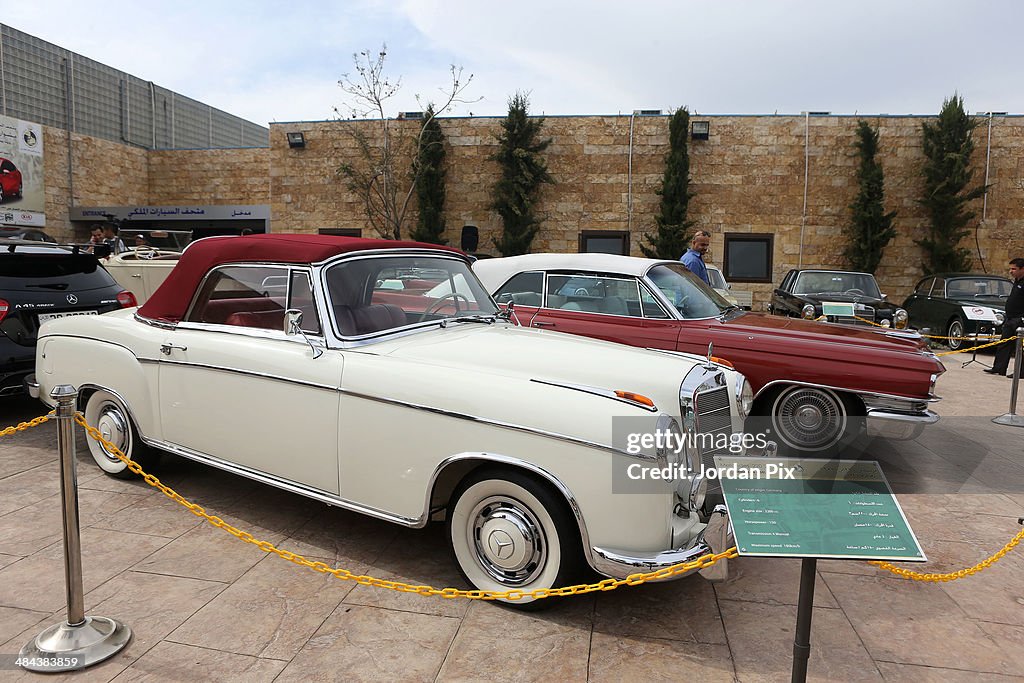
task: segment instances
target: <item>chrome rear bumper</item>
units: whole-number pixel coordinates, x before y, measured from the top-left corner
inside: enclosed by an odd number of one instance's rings
[[[29,395],[34,399],[39,399],[40,395],[40,385],[34,373],[33,373],[26,376],[24,380],[24,386]]]
[[[717,505],[714,510],[705,529],[699,534],[691,547],[648,553],[593,547],[593,568],[601,574],[614,578],[625,578],[632,574],[649,572],[698,559],[705,555],[721,552],[734,545],[734,538],[725,505]],[[715,581],[724,580],[728,575],[727,561],[721,560],[713,565],[701,571],[705,578]],[[691,571],[671,577],[675,579],[690,575]]]

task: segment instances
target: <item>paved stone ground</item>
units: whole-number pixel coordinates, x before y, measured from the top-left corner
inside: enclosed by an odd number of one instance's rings
[[[411,596],[341,582],[292,565],[210,527],[144,484],[106,478],[87,458],[83,436],[78,440],[86,613],[121,618],[136,634],[127,649],[106,663],[68,677],[84,681],[182,680],[255,681],[623,681],[788,681],[798,588],[799,561],[745,558],[733,562],[731,579],[715,586],[698,577],[571,599],[543,613],[525,614],[493,604]],[[902,580],[862,562],[819,561],[809,674],[811,680],[982,681],[1024,680],[1024,548],[1018,549],[981,575],[939,586]],[[969,566],[997,550],[1019,530],[1016,518],[1024,513],[1024,429],[993,425],[990,418],[1008,411],[1010,380],[983,374],[976,364],[962,370],[959,356],[952,356],[939,386],[943,420],[914,443],[872,442],[894,484],[917,492],[898,496],[929,558],[928,571],[947,571]],[[185,461],[166,457],[157,474],[181,493],[238,526],[295,552],[358,572],[440,586],[461,585],[445,549],[440,525],[416,532],[335,509]],[[45,627],[63,619],[64,591],[55,425],[49,424],[0,441],[0,652],[7,666],[21,647]],[[0,401],[0,427],[33,417],[42,411],[34,401]],[[43,679],[19,670],[4,670],[0,680]]]

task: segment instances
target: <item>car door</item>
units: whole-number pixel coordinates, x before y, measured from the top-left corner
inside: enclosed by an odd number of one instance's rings
[[[932,306],[929,301],[929,294],[935,278],[930,277],[920,280],[914,290],[904,303],[903,307],[908,313],[909,325],[916,329],[932,326],[931,315]]]
[[[528,322],[534,327],[581,335],[635,346],[675,350],[679,331],[679,321],[669,316],[658,300],[635,277],[592,273],[547,273],[544,304]],[[520,314],[520,320],[526,324],[524,316]]]
[[[780,286],[773,290],[772,298],[770,304],[770,310],[773,314],[780,315],[798,315],[802,304],[790,293],[798,272],[795,270],[790,270],[784,278]]]
[[[167,332],[159,351],[159,394],[163,439],[172,444],[252,470],[335,494],[339,493],[338,456],[339,391],[344,360],[342,351],[327,350],[316,359],[308,340],[323,347],[322,329],[308,271],[284,266],[240,265],[217,268],[207,279],[184,322]],[[283,329],[285,308],[303,309],[303,335],[286,335]]]

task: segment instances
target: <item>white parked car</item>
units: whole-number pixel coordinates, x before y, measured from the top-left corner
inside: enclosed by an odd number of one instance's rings
[[[701,448],[628,447],[628,433],[661,431],[683,436],[701,431],[726,436],[749,408],[750,389],[742,375],[696,356],[645,350],[517,326],[503,319],[462,252],[434,245],[321,236],[281,234],[204,239],[189,246],[163,286],[141,308],[106,315],[59,319],[42,325],[33,390],[45,400],[56,385],[75,385],[86,420],[145,468],[154,467],[152,448],[207,464],[334,505],[414,528],[444,518],[458,567],[470,585],[486,591],[529,590],[571,584],[585,565],[610,578],[656,569],[725,549],[732,542],[724,507],[702,512],[705,481],[677,473],[699,468]],[[616,493],[636,467],[676,468],[673,478],[643,482],[635,493]],[[89,439],[92,458],[110,476],[131,476],[123,463]]]
[[[102,260],[103,266],[120,285],[133,293],[139,305],[143,305],[162,283],[176,264],[181,254],[177,252],[154,249],[132,249]]]

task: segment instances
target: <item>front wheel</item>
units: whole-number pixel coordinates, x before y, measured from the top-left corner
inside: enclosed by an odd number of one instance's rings
[[[529,591],[569,585],[581,571],[582,551],[578,529],[565,501],[544,482],[521,471],[486,469],[475,471],[461,483],[449,503],[446,526],[451,547],[459,571],[468,582],[479,590],[500,592],[514,590]],[[542,609],[550,604],[551,598],[525,598],[501,601],[528,610]]]
[[[964,345],[964,323],[960,318],[956,318],[950,322],[947,331],[947,344],[950,350],[957,351],[961,349]]]
[[[127,410],[113,394],[105,391],[96,391],[89,396],[84,413],[86,422],[99,430],[104,439],[114,445],[126,456],[140,465],[144,470],[148,470],[158,459],[158,454],[143,444]],[[90,452],[95,462],[106,474],[119,479],[131,479],[138,476],[129,469],[127,465],[105,446],[90,436],[86,437]]]
[[[796,454],[820,453],[834,447],[842,448],[848,445],[859,436],[862,420],[858,418],[860,412],[857,408],[855,399],[826,388],[806,386],[792,386],[783,388],[761,402],[760,411],[769,416],[772,430],[787,450]]]

